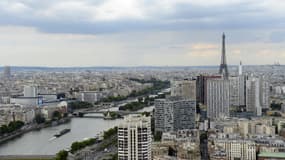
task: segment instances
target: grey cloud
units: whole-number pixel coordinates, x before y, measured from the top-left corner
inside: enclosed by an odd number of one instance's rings
[[[209,6],[202,6],[189,3],[174,4],[174,12],[168,12],[157,7],[157,10],[150,13],[150,18],[145,19],[125,18],[118,19],[107,21],[91,21],[84,19],[79,19],[82,17],[77,15],[79,13],[72,13],[75,15],[68,15],[64,16],[58,15],[57,19],[53,19],[49,17],[41,16],[37,15],[38,12],[48,8],[59,2],[55,0],[44,0],[40,1],[32,0],[20,1],[26,5],[31,9],[23,13],[11,13],[0,10],[0,25],[14,25],[34,27],[41,31],[51,33],[68,33],[91,34],[101,34],[132,31],[155,30],[163,30],[167,31],[171,30],[176,31],[194,29],[207,29],[220,30],[237,29],[260,28],[280,28],[284,27],[284,23],[280,23],[284,16],[273,15],[267,11],[262,6],[257,5],[257,1],[249,2],[244,2],[227,5]],[[95,1],[85,0],[86,3],[95,6],[104,3],[101,1]],[[146,1],[145,5],[152,5],[151,1]]]

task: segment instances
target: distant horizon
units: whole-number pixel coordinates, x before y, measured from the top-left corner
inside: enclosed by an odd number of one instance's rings
[[[27,68],[98,68],[96,67],[101,68],[133,68],[154,67],[152,68],[159,67],[218,67],[221,65],[146,65],[128,66],[107,66],[109,65],[103,66],[104,65],[100,66],[99,65],[97,66],[42,66],[22,65],[3,65],[1,66],[0,64],[0,68],[6,67],[17,68],[22,68],[20,67]],[[246,65],[242,64],[242,66],[285,66],[285,64],[259,64],[261,65],[250,64]],[[228,65],[228,67],[235,67],[240,65],[238,64],[234,65]]]

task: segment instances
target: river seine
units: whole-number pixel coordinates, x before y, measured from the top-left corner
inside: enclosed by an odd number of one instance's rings
[[[90,138],[94,137],[98,134],[115,126],[116,126],[124,120],[122,119],[110,120],[106,120],[98,118],[72,118],[72,120],[68,123],[57,126],[42,129],[38,131],[32,131],[25,134],[12,140],[0,145],[0,155],[54,155],[60,150],[64,149],[69,148],[74,141],[81,141],[86,138]],[[53,135],[66,128],[71,129],[71,131],[64,135],[58,138],[53,138]],[[140,111],[149,111],[153,109],[152,105],[151,107],[146,107]],[[116,110],[115,108],[112,110]]]

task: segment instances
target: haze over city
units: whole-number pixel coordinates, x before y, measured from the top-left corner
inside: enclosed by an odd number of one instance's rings
[[[281,0],[272,0],[268,1],[254,0],[250,1],[244,0],[229,1],[225,0],[202,1],[188,0],[139,1],[135,0],[107,0],[103,1],[95,0],[67,0],[63,1],[49,0],[29,0],[25,1],[19,0],[0,0],[0,64],[15,66],[54,66],[58,67],[79,66],[192,66],[215,65],[220,63],[221,44],[220,39],[223,32],[227,35],[227,46],[228,64],[237,65],[241,59],[247,65],[273,64],[277,61],[281,64],[284,64],[285,48],[284,12],[285,2]]]

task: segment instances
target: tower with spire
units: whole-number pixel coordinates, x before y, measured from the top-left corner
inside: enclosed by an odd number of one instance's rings
[[[226,61],[225,41],[225,35],[223,32],[222,39],[222,53],[221,62],[219,70],[219,74],[220,74],[222,75],[224,79],[228,79],[229,76],[228,69]]]

